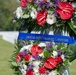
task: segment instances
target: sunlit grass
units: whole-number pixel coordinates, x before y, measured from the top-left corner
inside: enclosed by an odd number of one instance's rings
[[[71,63],[70,68],[70,75],[76,75],[76,60],[75,60]]]
[[[14,45],[3,40],[2,39],[0,36],[0,75],[14,75],[14,73],[12,69],[10,67],[10,62],[9,61],[12,54],[15,49],[14,50]],[[72,62],[70,68],[70,75],[76,75],[76,60]]]
[[[0,75],[14,75],[12,69],[10,69],[10,65],[9,61],[12,53],[13,53],[14,49],[14,45],[12,45],[12,44],[2,40],[1,36],[0,39]]]

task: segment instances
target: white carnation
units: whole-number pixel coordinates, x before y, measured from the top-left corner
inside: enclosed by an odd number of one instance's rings
[[[19,20],[20,17],[21,19],[23,15],[22,8],[21,7],[18,7],[16,11],[15,10],[16,16]]]
[[[39,67],[35,67],[33,68],[34,74],[35,75],[40,75],[39,70],[38,72]]]
[[[19,67],[20,66],[22,68],[23,68],[22,65],[22,63],[19,62],[17,63]]]
[[[39,73],[38,72],[39,67],[34,67],[33,69],[35,73]]]
[[[20,51],[21,52],[23,52],[25,50],[31,50],[29,49],[33,46],[32,45],[29,45],[22,47]]]
[[[57,75],[57,71],[55,70],[54,70],[50,72],[49,75]]]
[[[41,54],[39,54],[40,57],[44,57],[43,51]]]
[[[27,70],[27,67],[24,63],[23,66],[24,70]]]
[[[54,50],[57,50],[57,45],[53,44],[53,46],[52,46]]]
[[[47,15],[47,17],[46,22],[51,25],[55,23],[56,21],[56,17],[53,15],[55,14],[51,15]]]
[[[34,61],[33,64],[35,67],[39,67],[39,64],[42,62],[38,61]]]
[[[64,61],[65,61],[65,57],[62,53],[61,57],[63,60]]]
[[[50,2],[50,0],[47,0],[47,2]]]
[[[30,63],[31,62],[35,60],[32,56],[30,59]]]
[[[32,8],[31,12],[30,10],[30,16],[33,18],[31,19],[35,19],[37,15],[37,12],[35,8]]]
[[[40,75],[39,71],[38,73],[33,73],[36,75]]]
[[[23,75],[27,74],[25,73],[27,72],[23,69],[20,69],[20,70],[22,74]]]
[[[47,45],[45,43],[41,43],[37,46],[44,47]]]
[[[58,54],[57,51],[53,51],[53,53],[52,53],[55,58]]]

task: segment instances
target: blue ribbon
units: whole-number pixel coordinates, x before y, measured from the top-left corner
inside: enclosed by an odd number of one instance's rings
[[[53,41],[57,43],[65,43],[72,44],[76,44],[76,39],[75,41],[72,37],[68,36],[62,36],[54,35],[42,34],[38,34],[30,33],[32,34],[28,33],[20,32],[18,38],[18,40],[36,40],[45,41],[52,42]]]

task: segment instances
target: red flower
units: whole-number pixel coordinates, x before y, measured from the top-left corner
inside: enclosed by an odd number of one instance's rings
[[[29,0],[29,2],[33,2],[33,0]]]
[[[27,7],[28,6],[27,1],[28,0],[20,0],[20,3],[22,7]]]
[[[44,24],[45,24],[47,16],[47,14],[46,10],[44,10],[42,11],[37,13],[37,23],[42,26]]]
[[[47,2],[47,0],[42,0],[45,2]]]
[[[61,19],[66,20],[71,18],[74,10],[73,6],[67,2],[60,2],[58,8],[57,7],[56,12],[60,15]]]
[[[54,69],[56,67],[57,63],[53,57],[49,57],[49,59],[48,57],[44,63],[44,66],[49,69]]]
[[[40,67],[39,70],[40,75],[41,74],[45,74],[46,73],[46,69],[44,67]]]
[[[32,70],[28,70],[26,73],[26,75],[34,75],[33,71]]]
[[[63,61],[61,57],[59,56],[58,55],[55,59],[57,63],[58,64],[62,62]]]
[[[42,53],[42,48],[40,47],[36,44],[34,44],[31,49],[31,54],[34,56],[38,56],[36,55]]]
[[[26,54],[24,57],[25,61],[29,61],[31,57],[30,54]]]
[[[20,62],[21,60],[21,56],[19,52],[18,55],[16,57],[16,62]]]

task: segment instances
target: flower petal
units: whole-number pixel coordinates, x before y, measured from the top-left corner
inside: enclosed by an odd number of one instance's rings
[[[74,9],[72,5],[67,2],[61,2],[60,1],[59,6],[56,10],[56,12],[60,15],[61,19],[66,20],[71,18],[74,11]]]

